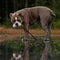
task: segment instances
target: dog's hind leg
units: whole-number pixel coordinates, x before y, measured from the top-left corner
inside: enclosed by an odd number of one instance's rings
[[[51,21],[43,19],[42,21],[41,19],[41,23],[43,30],[44,28],[45,35],[45,39],[43,40],[50,40],[51,36]]]

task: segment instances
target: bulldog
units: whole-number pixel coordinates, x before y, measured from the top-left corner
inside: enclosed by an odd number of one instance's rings
[[[27,36],[29,33],[26,31],[29,31],[29,25],[37,22],[38,21],[41,23],[42,27],[45,32],[45,40],[49,40],[50,38],[50,36],[51,32],[50,34],[52,22],[54,17],[55,17],[55,13],[49,8],[44,6],[35,6],[37,7],[26,8],[19,10],[13,13],[10,13],[11,23],[12,21],[13,27],[14,28],[16,28],[22,26],[24,27],[24,30]]]
[[[11,60],[23,60],[22,55],[19,53],[13,53],[13,57],[12,55]]]

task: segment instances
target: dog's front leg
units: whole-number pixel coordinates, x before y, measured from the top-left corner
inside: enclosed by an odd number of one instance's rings
[[[27,23],[25,23],[23,27],[24,27],[25,35],[23,41],[25,45],[24,52],[23,60],[29,60],[29,43],[28,42],[29,38],[28,40],[29,34],[29,24]]]
[[[51,25],[47,26],[49,25],[42,24],[43,30],[44,28],[45,35],[45,39],[43,40],[50,40],[51,38]]]
[[[27,23],[25,24],[24,25],[24,26],[25,38],[28,38],[29,36],[29,24]]]
[[[49,28],[46,27],[45,30],[45,40],[50,40],[51,36],[51,32]]]

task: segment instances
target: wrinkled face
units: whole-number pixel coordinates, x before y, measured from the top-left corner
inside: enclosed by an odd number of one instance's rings
[[[14,28],[16,28],[21,26],[23,21],[22,18],[22,16],[17,13],[10,13],[11,23],[12,21],[13,27]]]
[[[13,53],[13,58],[17,60],[21,58],[23,56],[21,54],[17,53]]]

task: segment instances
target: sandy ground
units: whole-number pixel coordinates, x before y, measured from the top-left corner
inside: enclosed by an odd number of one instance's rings
[[[0,27],[0,43],[1,41],[10,40],[16,38],[16,37],[24,35],[24,30],[22,29],[18,29],[8,28]],[[30,29],[29,31],[34,35],[38,35],[43,36],[44,35],[44,31],[40,29]],[[60,30],[51,30],[51,35],[54,36],[60,36]]]

